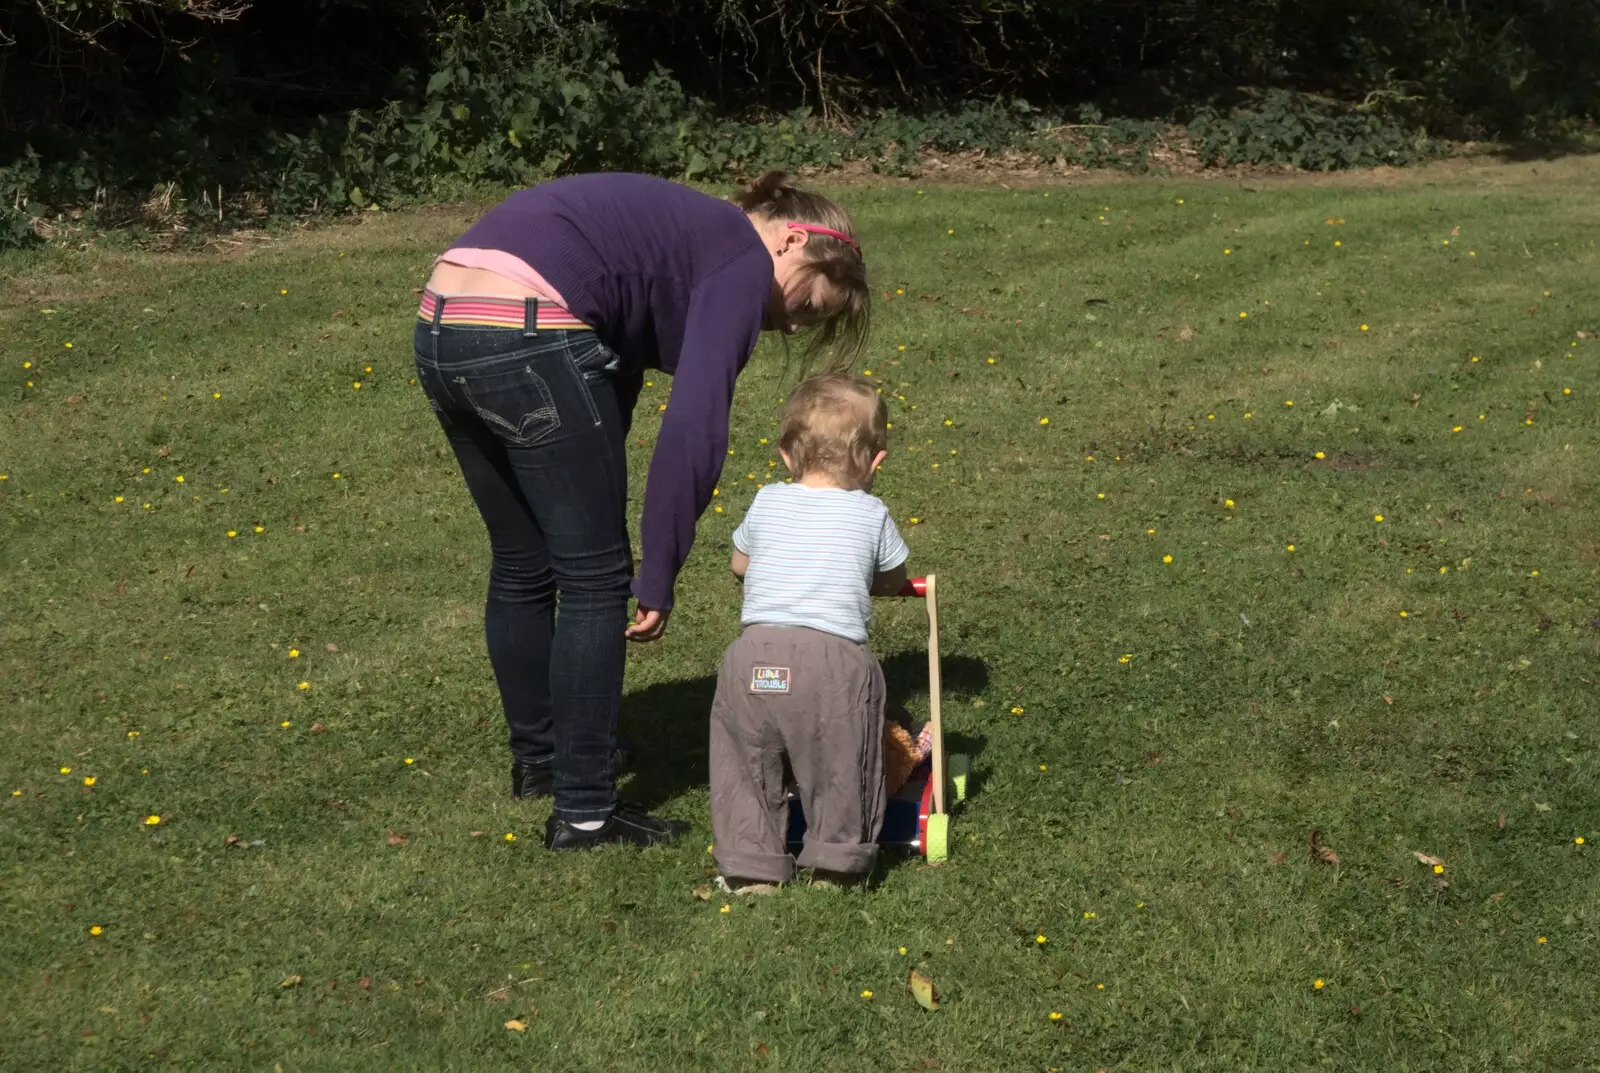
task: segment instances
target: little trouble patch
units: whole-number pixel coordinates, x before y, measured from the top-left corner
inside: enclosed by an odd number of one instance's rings
[[[790,690],[791,673],[788,667],[758,667],[752,668],[750,690],[751,694],[788,694]]]

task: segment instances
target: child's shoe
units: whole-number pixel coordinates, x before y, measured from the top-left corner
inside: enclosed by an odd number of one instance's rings
[[[733,896],[754,895],[769,895],[777,893],[782,885],[763,881],[746,880],[737,878],[728,879],[721,875],[715,877],[715,886],[722,893]]]

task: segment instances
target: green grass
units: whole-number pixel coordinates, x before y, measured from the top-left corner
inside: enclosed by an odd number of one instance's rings
[[[781,351],[765,344],[741,383],[721,513],[705,516],[667,640],[630,653],[624,721],[644,753],[627,793],[697,825],[680,848],[556,858],[538,846],[546,808],[506,800],[504,737],[479,625],[488,543],[409,367],[412,292],[468,211],[383,216],[203,258],[65,251],[0,262],[0,474],[0,1066],[10,1069],[220,1068],[1044,1070],[1599,1069],[1600,736],[1600,418],[1600,319],[1600,185],[1584,161],[1338,183],[1132,182],[1048,189],[848,189],[882,299],[868,368],[894,397],[892,458],[878,486],[913,546],[913,567],[943,580],[949,733],[973,754],[979,790],[954,821],[948,865],[894,864],[865,895],[798,888],[756,903],[696,900],[710,867],[704,750],[711,675],[737,624],[739,594],[725,567],[730,532],[776,453],[764,445],[786,389]],[[921,606],[885,602],[874,632],[892,682],[924,711]],[[668,381],[658,375],[639,406],[635,495]],[[908,966],[933,976],[945,1005],[926,1014],[905,991]],[[1340,863],[1311,861],[1313,827]],[[1444,859],[1443,888],[1414,850]]]

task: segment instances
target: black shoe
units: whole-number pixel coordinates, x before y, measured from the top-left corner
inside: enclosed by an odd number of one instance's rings
[[[511,797],[515,800],[553,796],[553,766],[551,760],[540,764],[527,764],[513,759],[511,766]],[[618,737],[612,755],[613,776],[619,776],[629,769],[632,757],[631,741]]]
[[[692,826],[686,821],[665,820],[650,816],[640,807],[620,802],[612,815],[597,829],[588,831],[579,829],[553,815],[546,823],[545,847],[552,850],[575,850],[592,848],[609,843],[627,844],[642,848],[652,845],[673,842]]]

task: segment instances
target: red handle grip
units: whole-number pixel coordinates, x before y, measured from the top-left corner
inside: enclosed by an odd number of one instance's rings
[[[900,597],[909,597],[924,598],[926,594],[926,578],[918,577],[909,579],[896,595]]]

